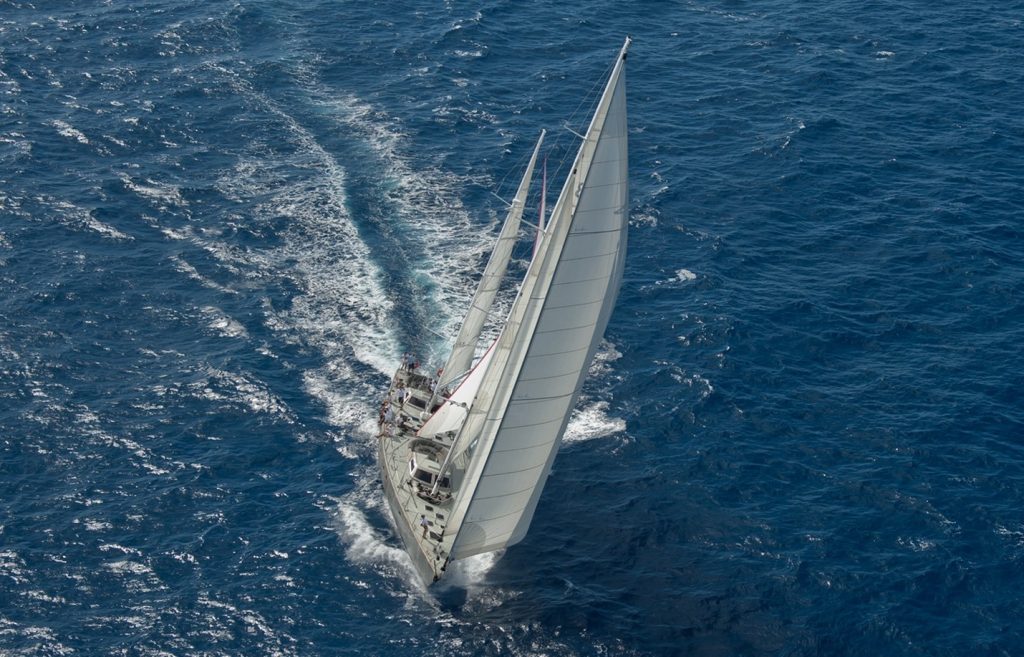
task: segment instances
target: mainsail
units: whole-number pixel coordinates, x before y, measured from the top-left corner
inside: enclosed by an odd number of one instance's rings
[[[518,542],[526,534],[558,445],[615,302],[622,275],[626,249],[628,216],[627,132],[624,63],[629,44],[627,38],[552,214],[552,219],[528,271],[461,434],[472,436],[472,455],[444,535],[452,544],[450,555],[456,559],[501,548]]]
[[[498,337],[474,366],[470,368],[481,330],[510,259],[540,144],[535,149],[442,376],[436,382],[406,363],[396,374],[380,412],[379,457],[384,488],[399,533],[419,573],[427,581],[437,581],[451,560],[508,547],[522,539],[530,524],[557,449],[616,300],[624,266],[628,221],[628,147],[624,64],[630,40],[626,38],[546,226],[541,226],[530,264]],[[450,394],[444,388],[462,379]]]

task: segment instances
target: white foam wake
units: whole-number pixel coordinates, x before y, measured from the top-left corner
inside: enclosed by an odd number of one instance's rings
[[[368,521],[364,513],[355,505],[350,502],[342,501],[338,508],[337,518],[339,535],[346,545],[346,556],[350,562],[361,565],[367,565],[393,571],[400,571],[409,581],[418,581],[418,576],[406,552],[401,548],[388,545]]]
[[[451,336],[426,347],[421,355],[429,362],[439,362],[446,354],[473,291],[473,275],[482,268],[485,255],[491,247],[498,218],[492,214],[489,225],[481,227],[461,201],[460,194],[468,185],[492,186],[488,176],[460,176],[431,165],[415,164],[407,153],[412,150],[398,121],[357,97],[347,95],[340,98],[322,99],[322,103],[330,108],[340,124],[351,134],[363,139],[383,171],[382,182],[394,212],[386,221],[400,223],[408,234],[416,235],[417,259],[409,263],[411,279],[431,282],[424,290],[425,299],[412,302],[425,304],[425,314],[433,323],[425,328],[436,335]]]
[[[220,69],[240,94],[282,122],[296,149],[267,149],[255,142],[249,155],[241,157],[233,168],[222,175],[217,188],[229,197],[254,207],[254,221],[273,222],[283,217],[289,219],[282,246],[269,252],[251,254],[252,259],[267,269],[278,270],[285,264],[301,291],[288,310],[268,309],[268,325],[297,333],[319,346],[328,357],[351,358],[389,374],[399,350],[392,325],[393,303],[386,293],[381,274],[346,206],[347,173],[332,155],[325,150],[312,133],[276,103],[230,71]]]

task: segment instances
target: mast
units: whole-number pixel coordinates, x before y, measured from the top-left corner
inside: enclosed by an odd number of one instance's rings
[[[518,237],[518,230],[530,184],[535,163],[545,135],[542,131],[507,215],[505,222],[463,322],[450,355],[443,368],[435,389],[442,390],[453,381],[464,375],[470,368],[480,334],[508,265],[514,245]]]
[[[627,140],[624,62],[630,43],[626,38],[587,131],[502,332],[493,349],[492,359],[462,430],[473,451],[442,539],[451,558],[460,558],[505,547],[519,541],[526,533],[560,440],[616,298],[624,264],[628,218]]]
[[[541,239],[545,229],[545,203],[547,191],[547,157],[545,157],[542,164],[542,186],[539,207],[537,230],[533,254],[535,256],[539,248]]]

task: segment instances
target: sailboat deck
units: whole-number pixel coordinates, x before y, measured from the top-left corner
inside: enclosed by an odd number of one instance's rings
[[[381,411],[379,440],[379,455],[385,490],[397,529],[420,574],[428,581],[437,579],[446,564],[448,556],[441,547],[442,537],[452,503],[451,487],[439,490],[437,495],[432,495],[433,482],[415,477],[411,462],[417,463],[416,474],[436,473],[455,436],[445,434],[431,437],[420,437],[415,434],[430,414],[426,411],[432,395],[430,378],[404,367],[396,372]],[[450,473],[450,480],[457,481],[461,472]],[[425,534],[421,523],[424,517],[428,524]],[[435,400],[435,409],[440,401]]]

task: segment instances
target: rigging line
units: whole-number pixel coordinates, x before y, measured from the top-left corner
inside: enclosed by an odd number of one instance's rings
[[[580,134],[568,127],[577,121],[584,107],[587,107],[583,115],[586,119],[592,116],[595,109],[601,98],[601,93],[617,63],[617,58],[610,64],[605,67],[603,75],[595,79],[587,93],[583,95],[577,107],[563,124],[568,130],[578,137],[583,138]],[[575,144],[571,144],[564,147],[552,177],[553,181],[562,179],[561,174],[567,164],[571,165],[576,153]],[[562,133],[557,133],[551,150],[555,150],[561,145]]]
[[[500,190],[506,185],[510,178],[515,174],[517,175],[513,182],[518,183],[518,173],[524,170],[532,154],[532,150],[528,150],[518,156],[512,166],[505,167],[505,171],[501,178],[491,188]],[[514,143],[507,147],[504,152],[511,152],[511,147],[518,145],[519,139],[514,138]]]
[[[585,135],[579,133],[574,130],[566,123],[563,126],[564,129],[569,132],[576,136],[582,140],[586,139]]]
[[[544,229],[537,224],[533,223],[528,220],[520,218],[520,224],[524,224],[538,231],[543,231]]]
[[[511,208],[513,205],[513,203],[507,201],[492,190],[490,193],[496,198],[506,205],[506,207]]]
[[[580,139],[585,139],[584,135],[569,127],[582,117],[588,120],[601,97],[601,91],[616,63],[613,61],[611,65],[606,66],[603,75],[596,78],[591,84],[589,88],[582,96],[575,109],[570,113],[569,118],[563,121],[563,128]],[[558,180],[567,164],[572,162],[575,158],[576,151],[575,144],[563,145],[562,140],[563,134],[557,132],[547,149],[551,153],[560,153],[556,158],[557,163],[551,175],[552,180]],[[492,190],[504,188],[514,173],[523,169],[531,154],[527,150],[515,160],[514,166],[506,167],[503,176],[492,186]],[[493,191],[491,193],[498,197],[507,207],[511,205],[499,195]],[[536,193],[531,189],[531,197],[536,198]]]
[[[423,326],[426,330],[434,335],[447,341],[450,336],[445,335],[438,331],[429,327],[430,326]]]

